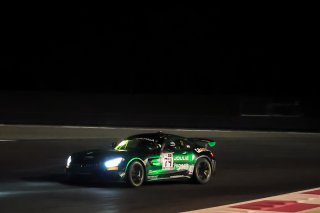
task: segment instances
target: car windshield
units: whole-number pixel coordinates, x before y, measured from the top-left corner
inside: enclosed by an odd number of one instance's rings
[[[157,143],[153,141],[145,139],[146,138],[134,138],[136,139],[127,140],[129,139],[121,141],[120,143],[116,145],[114,149],[117,150],[136,150],[138,149],[149,150],[151,151],[159,149],[159,147]]]
[[[132,150],[137,148],[139,143],[139,141],[137,140],[124,140],[122,141],[118,144],[116,145],[114,149],[117,150]]]

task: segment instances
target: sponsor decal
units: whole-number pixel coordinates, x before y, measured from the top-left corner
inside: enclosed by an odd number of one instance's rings
[[[204,148],[195,148],[195,151],[198,153],[206,151],[210,151],[208,149]]]
[[[178,170],[189,170],[190,165],[188,164],[176,164],[177,171]]]
[[[174,160],[179,161],[179,160],[182,161],[188,161],[189,159],[189,157],[187,156],[177,156],[177,158],[176,156]]]
[[[195,165],[187,164],[175,164],[176,169],[179,170],[185,170],[189,171],[189,174],[193,174],[194,166]]]
[[[142,138],[136,138],[134,139],[141,140],[145,140],[153,142],[156,140],[151,138],[146,138],[140,137]]]

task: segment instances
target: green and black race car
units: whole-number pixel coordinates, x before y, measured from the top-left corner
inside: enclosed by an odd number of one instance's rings
[[[99,177],[105,180],[112,180],[123,181],[134,187],[140,186],[146,181],[154,181],[180,178],[191,179],[198,183],[204,184],[209,181],[216,168],[216,160],[213,148],[216,144],[214,140],[198,138],[186,138],[179,136],[160,132],[156,133],[151,133],[135,135],[128,137],[118,143],[112,143],[112,150],[90,150],[73,154],[67,159],[66,172],[67,176],[71,179],[75,179],[80,176]]]

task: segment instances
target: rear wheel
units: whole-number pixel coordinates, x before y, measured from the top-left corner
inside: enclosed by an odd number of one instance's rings
[[[129,166],[127,170],[126,179],[126,181],[129,186],[136,187],[141,186],[144,181],[145,177],[145,173],[143,165],[138,161],[133,161]]]
[[[201,158],[196,162],[195,166],[193,176],[194,181],[197,183],[204,184],[208,182],[211,178],[212,172],[212,168],[210,162],[205,158]]]

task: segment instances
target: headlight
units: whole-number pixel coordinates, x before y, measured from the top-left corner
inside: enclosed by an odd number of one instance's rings
[[[69,168],[70,166],[71,160],[71,156],[69,156],[67,160],[66,168]]]
[[[119,157],[120,158],[116,158],[111,160],[106,161],[104,164],[107,169],[109,168],[116,167],[124,160],[123,158]]]

